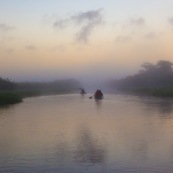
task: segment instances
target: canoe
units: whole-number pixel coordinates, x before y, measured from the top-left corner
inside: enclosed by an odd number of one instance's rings
[[[94,96],[95,99],[103,99],[103,96]]]
[[[82,95],[86,94],[86,92],[80,92],[81,96]]]

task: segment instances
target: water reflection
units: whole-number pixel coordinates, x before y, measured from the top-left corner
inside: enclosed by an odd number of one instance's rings
[[[104,162],[105,161],[105,157],[106,151],[104,147],[101,143],[101,141],[97,140],[96,139],[92,137],[92,133],[86,127],[82,127],[80,131],[80,133],[77,141],[78,141],[77,147],[77,151],[75,153],[75,159],[77,162],[84,163],[100,164]]]
[[[102,100],[98,99],[95,99],[96,106],[99,110],[101,108],[102,104]]]
[[[159,113],[159,115],[164,116],[162,115],[166,116],[164,115],[170,115],[173,111],[173,101],[172,99],[164,98],[166,99],[162,98],[163,99],[159,98],[161,99],[155,98],[150,98],[146,99],[140,99],[140,102],[144,104],[145,104],[146,108],[146,110],[155,112],[155,111]]]
[[[4,106],[0,106],[0,116],[7,115],[8,115],[9,112],[14,109],[16,105],[2,105]]]
[[[136,158],[137,160],[143,162],[147,160],[149,155],[149,147],[148,143],[150,143],[145,139],[142,138],[142,136],[140,140],[140,136],[136,141],[133,142],[132,149],[132,157]]]
[[[89,96],[81,97],[78,95],[66,95],[64,96],[56,96],[36,98],[31,98],[26,100],[22,103],[5,109],[0,109],[0,172],[5,173],[16,173],[31,172],[35,173],[39,172],[46,173],[50,172],[53,173],[74,173],[78,172],[83,173],[97,172],[106,173],[125,173],[129,172],[138,173],[151,173],[158,172],[163,173],[172,172],[173,168],[172,164],[173,152],[173,100],[138,97],[117,95],[119,96],[105,95],[104,100],[99,100],[89,99]]]

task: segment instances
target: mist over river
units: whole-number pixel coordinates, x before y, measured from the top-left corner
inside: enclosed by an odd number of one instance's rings
[[[157,173],[168,173],[173,172],[173,100],[169,99],[162,99],[151,97],[144,97],[116,94],[118,95],[105,94],[103,100],[88,99],[93,94],[88,94],[84,96],[75,94],[69,95],[46,96],[26,98],[22,103],[0,108],[0,173]]]

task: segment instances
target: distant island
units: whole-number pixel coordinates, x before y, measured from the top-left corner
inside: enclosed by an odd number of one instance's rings
[[[50,82],[14,82],[8,79],[0,78],[0,105],[4,105],[13,104],[21,102],[23,98],[28,97],[34,96],[47,95],[60,94],[73,93],[75,92],[81,87],[79,82],[78,81],[73,79],[59,80],[54,81]]]
[[[114,80],[110,82],[110,87],[119,91],[126,92],[149,95],[153,96],[162,97],[173,97],[173,67],[172,69],[173,64],[172,62],[163,60],[159,60],[156,64],[146,63],[142,64],[142,68],[138,73],[118,80]]]

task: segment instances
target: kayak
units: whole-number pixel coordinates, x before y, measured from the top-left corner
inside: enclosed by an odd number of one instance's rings
[[[103,96],[94,96],[95,99],[103,99]]]
[[[79,94],[83,95],[87,93],[86,92],[82,92]]]

